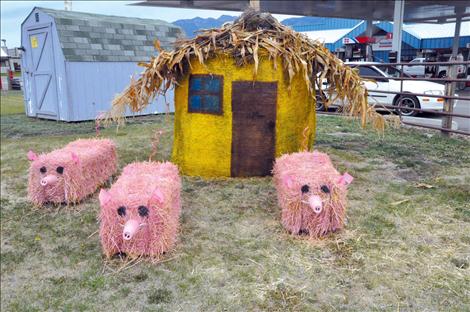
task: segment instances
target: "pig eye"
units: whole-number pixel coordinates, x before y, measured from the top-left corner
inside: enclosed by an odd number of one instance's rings
[[[307,185],[303,185],[301,188],[301,192],[304,193],[308,193],[309,191],[309,186]]]
[[[324,193],[330,193],[330,190],[327,185],[323,185],[322,184],[321,189]]]
[[[148,215],[148,208],[145,206],[139,206],[138,208],[138,212],[141,217],[147,217]]]
[[[60,166],[56,168],[57,173],[62,174],[64,170],[64,167]]]
[[[122,206],[118,208],[117,211],[118,215],[122,217],[126,215],[126,207]]]
[[[46,167],[45,168],[44,166],[40,168],[40,172],[42,173],[46,173],[47,170]]]

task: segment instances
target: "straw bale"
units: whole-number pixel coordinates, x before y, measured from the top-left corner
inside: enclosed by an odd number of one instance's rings
[[[180,202],[181,180],[177,167],[169,162],[141,162],[127,165],[123,170],[122,174],[109,190],[102,189],[100,193],[100,234],[102,246],[105,254],[108,258],[118,253],[123,253],[132,258],[147,256],[153,259],[157,259],[164,253],[168,251],[174,246],[177,236],[181,206]],[[126,230],[134,224],[134,228],[126,239]]]
[[[340,175],[333,165],[328,155],[317,151],[311,152],[304,151],[296,153],[283,155],[276,160],[273,171],[273,179],[277,192],[279,204],[282,210],[281,217],[283,226],[293,234],[307,234],[314,238],[318,238],[343,228],[345,222],[347,186],[351,181],[344,182],[346,175]],[[315,200],[318,200],[321,211],[315,211]]]
[[[278,57],[282,62],[281,66],[289,83],[297,76],[302,77],[312,99],[316,100],[316,90],[320,90],[323,82],[329,82],[329,88],[324,93],[331,94],[331,98],[325,99],[327,107],[337,99],[343,100],[346,104],[342,111],[346,115],[360,117],[363,128],[369,120],[376,129],[383,131],[384,127],[384,120],[367,101],[367,92],[357,71],[346,66],[319,41],[312,41],[306,36],[296,32],[280,23],[268,13],[262,13],[249,9],[244,13],[233,23],[225,24],[220,28],[201,30],[195,38],[176,42],[175,50],[169,51],[162,50],[158,41],[154,42],[159,54],[152,58],[150,62],[139,64],[146,68],[137,80],[132,79],[130,85],[119,95],[115,98],[111,109],[106,116],[107,120],[124,122],[124,112],[128,106],[133,112],[142,111],[157,96],[166,93],[168,89],[178,86],[181,79],[185,77],[191,70],[191,63],[194,59],[204,66],[211,59],[230,55],[238,66],[251,66],[253,70],[252,78],[256,79],[261,58],[267,58],[273,60],[272,65],[276,69]]]
[[[64,203],[71,204],[76,203],[92,193],[100,186],[106,182],[117,170],[117,157],[115,144],[112,140],[106,139],[80,139],[70,143],[63,148],[55,150],[49,153],[37,155],[31,151],[28,154],[28,158],[32,161],[30,166],[29,175],[28,198],[35,204],[39,206],[49,202],[57,204]]]

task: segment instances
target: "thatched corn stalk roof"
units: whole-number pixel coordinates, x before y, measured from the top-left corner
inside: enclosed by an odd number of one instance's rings
[[[238,66],[253,65],[253,74],[256,79],[260,58],[265,57],[274,60],[280,59],[287,78],[291,81],[296,74],[302,76],[312,97],[316,94],[315,90],[319,90],[322,81],[329,81],[330,89],[327,93],[336,95],[335,99],[331,98],[325,102],[327,107],[337,98],[345,100],[346,105],[343,109],[344,114],[360,117],[362,126],[365,127],[367,122],[371,122],[376,129],[383,130],[384,126],[384,121],[367,102],[367,91],[363,86],[361,79],[356,71],[345,65],[318,41],[312,41],[302,34],[296,32],[280,23],[268,13],[262,13],[252,10],[248,10],[235,21],[220,28],[201,30],[195,38],[177,42],[174,50],[168,51],[162,50],[157,40],[155,46],[159,53],[148,63],[140,63],[145,69],[137,80],[132,80],[130,84],[123,92],[114,99],[108,117],[116,121],[122,121],[126,107],[135,112],[143,110],[157,95],[164,95],[168,89],[178,85],[178,81],[188,73],[191,67],[191,61],[197,60],[202,64],[218,55],[223,54],[232,56]],[[273,66],[277,67],[277,62],[273,61]]]

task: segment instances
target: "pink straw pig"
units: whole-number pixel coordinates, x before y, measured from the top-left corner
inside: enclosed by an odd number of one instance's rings
[[[301,152],[282,156],[276,160],[273,171],[274,175],[274,181],[277,191],[279,204],[282,209],[282,225],[293,234],[307,234],[313,237],[321,237],[330,232],[334,232],[342,228],[345,222],[345,212],[347,187],[354,179],[347,173],[340,175],[333,166],[328,155],[315,151],[313,152]]]
[[[47,154],[38,155],[30,150],[27,155],[31,163],[29,173],[28,197],[35,205],[42,205],[46,203],[75,203],[94,192],[98,187],[104,183],[115,173],[117,166],[117,158],[115,145],[111,140],[103,139],[93,139],[87,140],[82,139],[71,142],[62,149],[55,150]]]
[[[124,253],[130,257],[148,256],[157,258],[163,253],[171,249],[175,242],[179,225],[181,181],[177,168],[173,163],[143,162],[127,165],[123,170],[122,174],[109,190],[101,190],[99,198],[101,207],[100,218],[100,236],[105,255],[111,257],[118,253]]]

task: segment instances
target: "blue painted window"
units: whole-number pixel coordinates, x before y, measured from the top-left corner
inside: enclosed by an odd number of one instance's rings
[[[215,75],[191,75],[189,81],[188,112],[198,113],[219,114],[223,113],[222,105],[223,103],[223,76]]]

